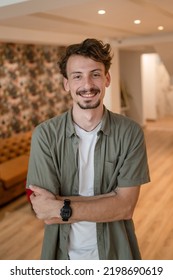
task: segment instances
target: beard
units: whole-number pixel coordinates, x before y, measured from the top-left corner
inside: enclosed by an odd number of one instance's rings
[[[80,108],[85,110],[86,109],[94,109],[98,107],[99,107],[100,103],[101,103],[99,99],[95,104],[90,104],[89,100],[88,103],[86,100],[85,104],[80,104],[82,103],[78,102],[77,103]]]
[[[91,98],[99,94],[100,94],[100,89],[96,87],[91,87],[91,88],[87,90],[83,89],[84,90],[78,90],[76,91],[76,95],[80,95],[78,96],[84,97],[90,95],[91,95]],[[86,109],[94,109],[98,107],[99,107],[100,103],[101,103],[100,99],[98,100],[94,103],[93,104],[91,99],[87,100],[84,100],[83,105],[81,102],[77,102],[77,103],[80,108],[85,110]]]

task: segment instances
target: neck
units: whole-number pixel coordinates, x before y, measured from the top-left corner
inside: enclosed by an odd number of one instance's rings
[[[102,107],[104,106],[93,109],[84,109],[76,110],[76,109],[74,106],[72,112],[73,120],[78,126],[87,131],[92,131],[100,122],[102,118],[103,114],[103,113],[104,108]]]

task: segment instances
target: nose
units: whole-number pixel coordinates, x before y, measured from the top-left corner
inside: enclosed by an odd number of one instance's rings
[[[89,76],[85,76],[84,79],[84,85],[85,89],[90,89],[93,84],[92,78]]]

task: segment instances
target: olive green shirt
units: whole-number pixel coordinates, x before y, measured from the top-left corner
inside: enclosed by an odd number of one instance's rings
[[[149,174],[144,136],[140,125],[124,116],[113,113],[105,109],[101,128],[98,134],[98,139],[95,147],[94,160],[94,194],[97,195],[110,192],[117,187],[126,187],[137,186],[149,182]],[[78,144],[79,140],[74,128],[71,110],[59,116],[57,116],[38,125],[33,132],[27,180],[27,187],[31,184],[43,187],[55,194],[66,196],[77,196],[79,191]],[[100,260],[108,260],[119,259],[124,260],[137,259],[141,258],[135,234],[133,220],[122,220],[118,221],[105,223],[97,223],[97,240],[99,256]],[[41,259],[60,259],[58,260],[68,259],[68,237],[70,229],[70,224],[55,224],[51,225],[46,225],[45,228]]]

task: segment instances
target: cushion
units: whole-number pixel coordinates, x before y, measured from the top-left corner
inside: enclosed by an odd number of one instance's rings
[[[8,189],[9,188],[13,186],[19,182],[26,179],[27,172],[28,166],[29,155],[23,155],[18,157],[17,157],[0,164],[0,178],[3,183],[3,186]]]

